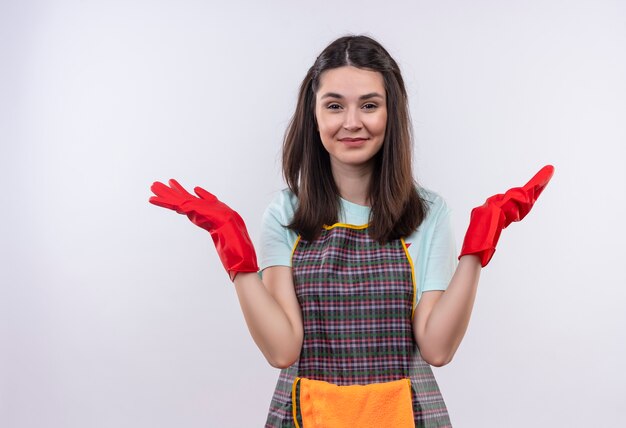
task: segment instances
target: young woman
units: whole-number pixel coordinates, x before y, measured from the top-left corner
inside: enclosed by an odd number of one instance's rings
[[[545,167],[524,186],[494,196],[474,210],[457,265],[448,207],[440,196],[416,185],[412,171],[412,142],[406,90],[397,63],[379,43],[365,36],[348,36],[334,41],[319,55],[301,85],[296,110],[286,134],[283,150],[283,172],[289,189],[280,193],[265,212],[261,243],[260,275],[254,248],[240,215],[199,187],[192,195],[172,179],[169,187],[156,181],[150,202],[187,215],[192,222],[210,232],[221,259],[233,282],[251,335],[271,366],[282,368],[265,427],[450,427],[449,416],[430,367],[449,363],[464,336],[472,310],[481,268],[489,262],[502,229],[526,215],[554,172],[551,166]]]

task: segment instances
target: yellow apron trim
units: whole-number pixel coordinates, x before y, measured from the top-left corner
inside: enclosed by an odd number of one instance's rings
[[[323,229],[330,230],[334,228],[341,227],[360,230],[361,229],[365,229],[370,226],[368,225],[370,224],[359,225],[355,225],[344,223],[335,223],[335,224],[328,226],[330,225],[323,225]]]
[[[292,410],[294,423],[296,428],[300,428],[297,418],[297,402],[296,398],[297,384],[300,380],[302,378],[298,377],[297,376],[294,380],[292,387]]]
[[[296,240],[292,248],[290,258],[291,264],[293,267],[293,256],[298,245],[301,239],[301,235],[298,235]]]
[[[411,317],[412,319],[413,317],[417,301],[417,286],[415,272],[414,264],[411,257],[405,242],[404,238],[401,238],[401,243],[411,268],[411,275],[413,287],[413,297]]]

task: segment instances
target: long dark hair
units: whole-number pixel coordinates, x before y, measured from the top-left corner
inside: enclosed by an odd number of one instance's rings
[[[283,175],[288,186],[298,198],[298,205],[291,223],[287,226],[309,241],[318,237],[324,225],[337,223],[340,204],[340,196],[332,174],[329,155],[323,146],[317,128],[315,116],[315,97],[323,71],[344,66],[350,66],[380,72],[383,76],[386,93],[387,121],[385,136],[381,150],[376,154],[369,192],[371,207],[369,230],[370,236],[381,243],[410,235],[423,221],[427,211],[426,202],[419,196],[412,172],[412,134],[406,89],[397,63],[378,42],[367,36],[345,36],[336,40],[323,50],[307,73],[301,85],[295,112],[286,131],[283,147]]]

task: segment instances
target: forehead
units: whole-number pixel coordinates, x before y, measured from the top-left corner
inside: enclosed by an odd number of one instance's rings
[[[374,92],[384,95],[385,91],[384,80],[381,72],[349,66],[344,66],[327,70],[320,75],[319,86],[317,93],[318,97],[330,92],[340,94],[346,97],[353,95],[358,96]]]

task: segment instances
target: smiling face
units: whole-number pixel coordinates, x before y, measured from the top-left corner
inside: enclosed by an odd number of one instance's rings
[[[382,73],[349,66],[344,66],[325,71],[321,74],[319,87],[316,94],[315,114],[321,141],[330,156],[331,166],[335,173],[341,168],[365,168],[372,169],[374,157],[382,147],[385,135],[387,120],[386,93]]]

